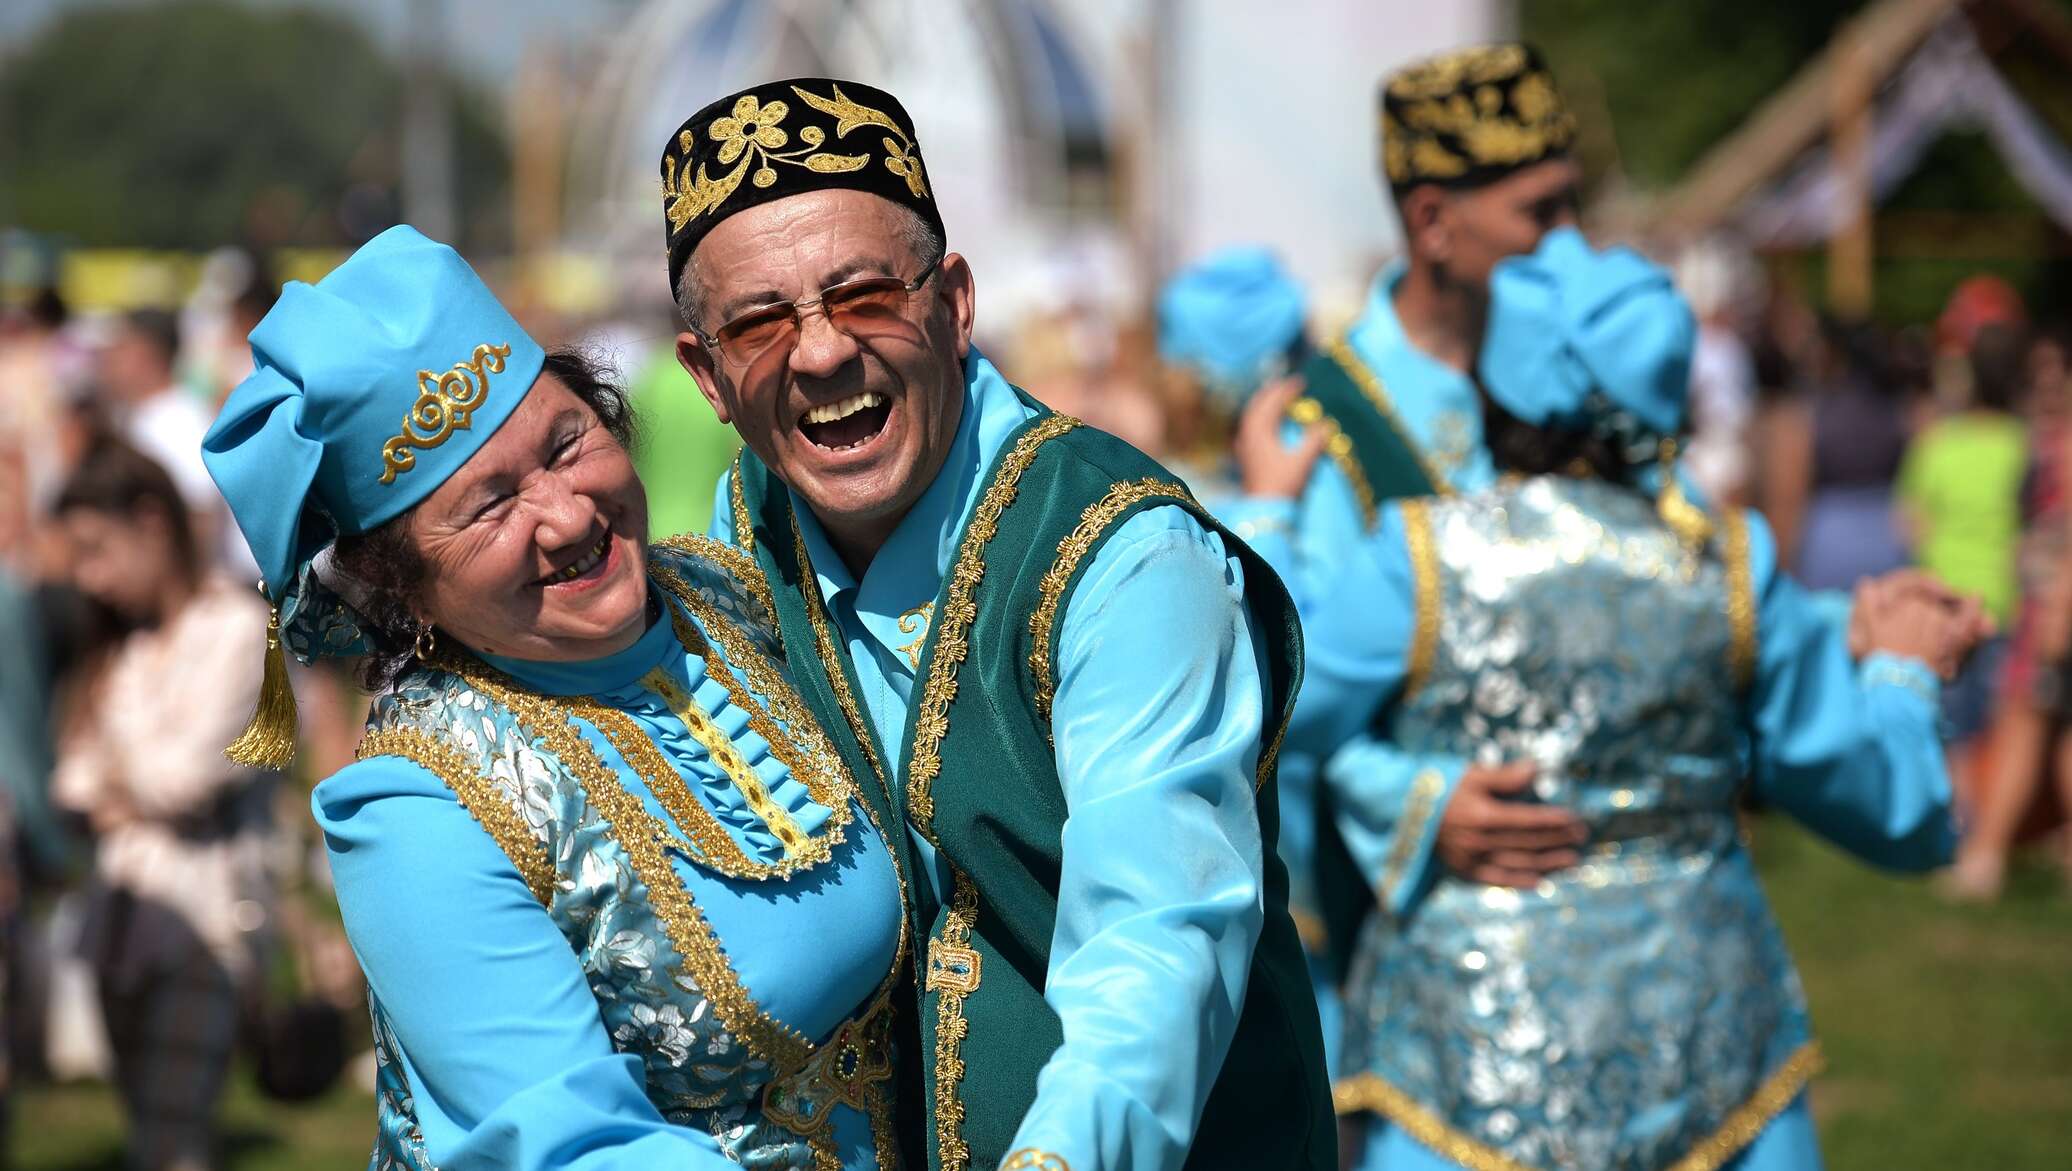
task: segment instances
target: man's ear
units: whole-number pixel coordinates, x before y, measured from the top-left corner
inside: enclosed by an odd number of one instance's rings
[[[975,284],[972,271],[966,259],[957,252],[946,253],[941,265],[941,294],[951,311],[956,340],[958,357],[962,359],[968,357],[975,314]]]
[[[732,419],[725,399],[721,393],[718,372],[714,365],[712,353],[695,333],[687,331],[677,334],[675,349],[679,363],[692,377],[702,395],[722,423],[731,425]]]
[[[1452,240],[1450,208],[1446,191],[1433,184],[1421,184],[1404,193],[1399,202],[1399,210],[1403,223],[1406,244],[1413,253],[1432,263],[1443,265],[1450,259]]]

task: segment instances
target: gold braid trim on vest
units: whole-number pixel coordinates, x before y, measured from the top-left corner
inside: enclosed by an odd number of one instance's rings
[[[1374,408],[1386,424],[1396,433],[1415,460],[1436,495],[1452,495],[1451,482],[1436,473],[1424,449],[1401,420],[1381,379],[1364,361],[1350,343],[1349,335],[1341,334],[1328,347],[1330,355],[1348,374],[1356,387]]]
[[[734,522],[734,539],[739,548],[752,554],[756,548],[752,519],[746,504],[742,480],[742,455],[737,451],[729,475],[731,509]]]
[[[544,845],[531,832],[511,803],[500,795],[472,761],[453,746],[425,732],[404,728],[370,731],[360,741],[356,754],[360,761],[387,754],[410,760],[434,774],[455,793],[461,805],[477,820],[516,867],[531,893],[544,906],[551,903],[559,875]]]
[[[1746,515],[1742,510],[1732,510],[1723,520],[1722,549],[1728,595],[1727,604],[1730,629],[1729,668],[1737,687],[1746,688],[1753,680],[1757,651],[1756,611],[1750,553],[1750,540]]]
[[[1332,1094],[1339,1115],[1371,1112],[1389,1120],[1438,1155],[1471,1171],[1540,1171],[1455,1130],[1449,1123],[1373,1073],[1363,1073],[1338,1081]],[[1663,1171],[1716,1171],[1749,1145],[1775,1117],[1786,1109],[1826,1063],[1817,1042],[1808,1042],[1795,1051],[1708,1135]]]
[[[800,572],[801,591],[814,633],[817,649],[837,702],[886,799],[888,809],[898,810],[899,803],[893,792],[889,775],[874,746],[875,737],[849,685],[843,658],[827,617],[816,574],[793,511],[791,515],[794,546]]]
[[[937,750],[948,729],[948,709],[957,692],[957,671],[967,654],[966,634],[977,615],[975,595],[985,571],[984,555],[1003,513],[1017,495],[1019,481],[1045,443],[1081,425],[1079,420],[1060,413],[1045,417],[1025,431],[1002,460],[965,530],[962,547],[952,568],[938,616],[934,647],[929,655],[927,675],[920,694],[906,785],[909,819],[932,840],[932,785],[942,766]]]
[[[1407,697],[1415,693],[1429,675],[1437,653],[1440,629],[1441,588],[1436,547],[1428,502],[1422,499],[1410,499],[1401,503],[1406,542],[1413,575],[1414,601],[1414,623],[1411,645],[1407,656],[1403,696]]]
[[[1046,726],[1047,737],[1055,691],[1052,658],[1053,631],[1065,590],[1078,567],[1109,527],[1129,508],[1147,499],[1165,497],[1183,505],[1192,499],[1185,488],[1176,482],[1146,478],[1114,484],[1101,498],[1086,508],[1076,528],[1060,543],[1058,557],[1039,582],[1040,599],[1029,620],[1033,646],[1027,662],[1036,680],[1035,701],[1037,716]]]

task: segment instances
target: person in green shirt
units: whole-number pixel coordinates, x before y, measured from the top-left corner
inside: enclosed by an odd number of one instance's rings
[[[2025,341],[2018,326],[1994,323],[1979,330],[1970,352],[1973,392],[1971,405],[1928,426],[1911,445],[1902,465],[1896,491],[1913,540],[1916,562],[1957,591],[1977,597],[1994,621],[2004,629],[2017,602],[2016,557],[2020,533],[2019,496],[2028,458],[2027,429],[2013,410],[2023,382]],[[1954,686],[1945,691],[1945,715],[1950,739],[1960,745],[1977,737],[1986,725],[2006,639],[1997,637],[1982,645]]]
[[[639,425],[634,448],[634,468],[647,489],[650,532],[658,537],[683,533],[703,533],[710,524],[714,486],[740,446],[736,433],[713,414],[676,358],[673,346],[665,342],[643,357],[630,391]]]

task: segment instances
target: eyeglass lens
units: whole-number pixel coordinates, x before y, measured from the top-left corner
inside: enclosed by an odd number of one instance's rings
[[[874,334],[898,322],[910,292],[905,282],[893,277],[876,277],[847,282],[824,291],[818,302],[834,327],[854,336]],[[780,302],[745,314],[720,327],[716,339],[730,360],[745,365],[774,346],[792,344],[799,328],[799,311],[795,302]]]

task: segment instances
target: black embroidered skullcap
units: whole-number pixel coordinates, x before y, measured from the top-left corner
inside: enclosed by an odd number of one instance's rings
[[[1383,170],[1395,192],[1425,183],[1454,187],[1481,186],[1538,162],[1567,154],[1575,137],[1575,123],[1556,90],[1551,74],[1536,49],[1521,43],[1501,43],[1463,49],[1410,64],[1386,78],[1381,89],[1381,135]]]
[[[862,83],[821,78],[797,78],[758,85],[715,101],[684,122],[667,143],[661,165],[671,288],[675,290],[686,262],[699,241],[726,216],[787,196],[824,189],[853,189],[876,194],[917,212],[940,234],[943,225],[924,171],[911,118],[893,95]]]

